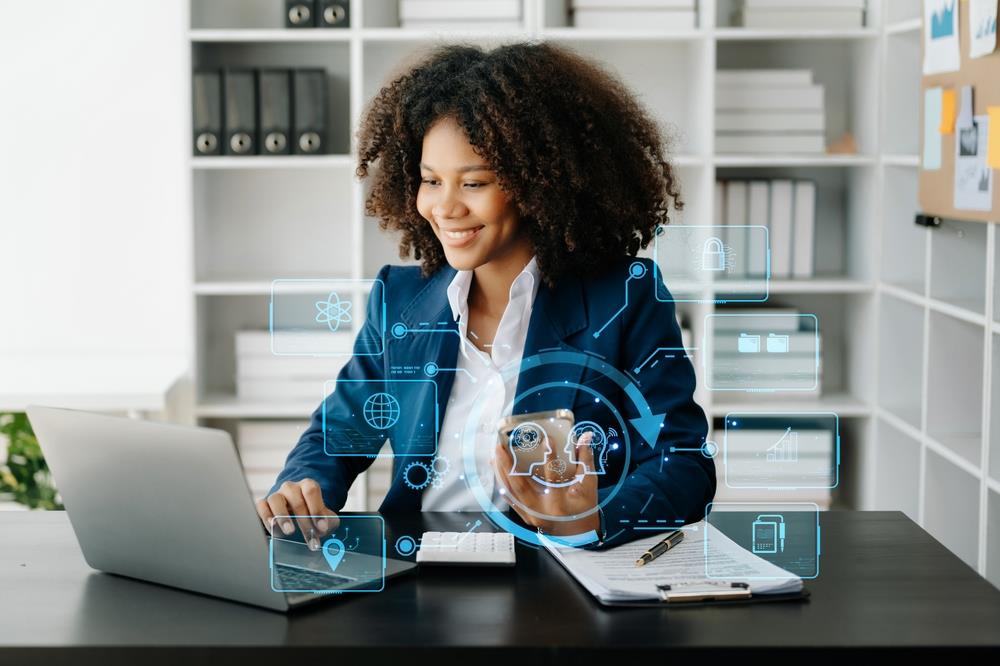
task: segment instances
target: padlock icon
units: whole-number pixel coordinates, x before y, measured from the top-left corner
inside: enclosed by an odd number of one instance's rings
[[[705,242],[703,246],[702,261],[702,270],[709,271],[722,271],[726,270],[726,255],[723,242],[717,237],[710,237]]]

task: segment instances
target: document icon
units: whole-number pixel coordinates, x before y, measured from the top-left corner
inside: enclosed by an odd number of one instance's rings
[[[768,335],[766,342],[766,351],[769,353],[789,353],[789,335],[783,334],[774,334],[772,333]]]
[[[760,350],[760,335],[741,333],[738,340],[737,352],[741,353],[758,353]]]

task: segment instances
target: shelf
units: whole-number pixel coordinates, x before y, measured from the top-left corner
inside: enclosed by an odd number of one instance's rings
[[[191,156],[191,167],[196,170],[230,170],[253,169],[284,169],[353,168],[355,164],[354,156],[348,155],[303,156],[299,155],[269,156],[262,155],[246,157],[226,156]]]
[[[851,278],[833,278],[817,277],[809,279],[772,279],[769,284],[769,294],[773,295],[784,294],[833,294],[870,293],[874,291],[874,284],[870,282]],[[714,293],[752,293],[759,292],[761,283],[757,281],[735,281],[731,282],[714,282],[709,285]]]
[[[933,311],[930,315],[928,354],[926,435],[965,461],[970,471],[979,467],[982,451],[984,330],[973,324]]]
[[[360,32],[363,41],[372,43],[385,42],[433,42],[443,39],[480,40],[497,41],[523,39],[528,36],[528,30],[492,30],[488,28],[458,31],[417,29],[396,27],[384,27],[380,28],[363,28]]]
[[[923,526],[933,536],[940,541],[973,568],[977,567],[979,535],[980,484],[976,478],[932,450],[928,450],[926,455],[925,478],[925,495],[923,499]]]
[[[899,429],[889,419],[879,418],[877,422],[877,429],[875,443],[875,458],[876,470],[891,470],[890,474],[879,475],[881,481],[874,486],[875,510],[901,510],[914,521],[919,521],[919,487],[921,456],[921,440],[906,429]]]
[[[1000,491],[992,486],[988,495],[987,506],[986,565],[985,577],[995,586],[1000,588]]]
[[[834,167],[869,166],[875,164],[875,157],[871,155],[798,155],[727,154],[715,156],[712,161],[716,167],[776,167],[780,166],[803,167]]]
[[[886,35],[897,35],[914,32],[920,32],[922,25],[922,17],[917,17],[889,24],[885,28]]]
[[[871,28],[837,29],[755,29],[732,27],[734,28],[716,28],[713,33],[716,39],[720,41],[760,41],[811,40],[864,40],[877,38],[879,32]]]
[[[883,298],[878,316],[878,341],[879,355],[877,363],[879,377],[878,388],[878,402],[881,407],[915,428],[921,428],[922,376],[924,349],[924,312],[922,307],[902,300]]]
[[[990,339],[992,350],[990,382],[991,380],[990,405],[989,434],[984,445],[989,445],[988,477],[1000,485],[1000,337],[995,329],[997,325],[993,324],[995,330],[991,332]]]
[[[727,396],[722,400],[712,403],[710,411],[712,417],[723,417],[730,412],[756,411],[779,412],[832,412],[843,418],[852,417],[867,417],[871,415],[871,409],[865,402],[845,393],[834,393],[816,398],[790,398],[783,396],[768,397],[764,394],[749,394],[743,398]]]
[[[933,311],[974,325],[985,326],[986,323],[984,315],[971,310],[968,306],[974,305],[974,301],[963,301],[958,304],[949,303],[933,298],[927,298],[928,307]]]
[[[253,401],[241,400],[233,395],[211,394],[206,396],[196,404],[195,412],[198,417],[205,418],[254,418],[283,419],[287,418],[308,419],[318,406],[320,401],[296,403],[284,403],[269,401]]]
[[[556,27],[542,30],[539,34],[539,38],[557,41],[596,41],[619,40],[664,41],[693,41],[702,39],[708,34],[703,30],[668,32],[648,30],[611,30],[585,29],[570,27]]]
[[[194,287],[194,293],[198,295],[267,295],[271,294],[272,279],[208,279],[195,282]],[[328,272],[317,271],[308,275],[281,275],[274,278],[294,279],[298,277],[305,279],[323,279],[346,280],[352,278],[348,275],[332,275]],[[282,288],[282,293],[298,293],[309,294],[318,292],[316,287],[297,287],[293,284]],[[359,283],[351,286],[352,291],[359,293],[368,292],[368,286]]]
[[[909,167],[916,168],[920,166],[920,159],[919,155],[898,154],[892,154],[890,155],[883,155],[881,158],[883,164],[889,166]]]
[[[231,42],[244,43],[267,42],[345,42],[350,40],[351,33],[350,29],[329,29],[319,28],[287,29],[275,28],[277,29],[193,29],[188,31],[188,35],[191,42],[200,43],[212,43]]]

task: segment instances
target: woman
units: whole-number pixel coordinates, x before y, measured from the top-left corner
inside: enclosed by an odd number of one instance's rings
[[[704,412],[693,402],[694,371],[685,354],[674,354],[644,370],[640,380],[624,376],[657,349],[683,346],[672,303],[651,262],[634,258],[668,219],[669,206],[680,208],[679,191],[656,124],[619,80],[575,53],[549,44],[513,44],[486,51],[470,46],[444,46],[379,91],[364,115],[359,132],[359,178],[367,178],[377,163],[365,209],[384,229],[401,233],[400,256],[419,259],[420,267],[383,267],[378,277],[384,299],[371,298],[356,350],[385,342],[385,353],[378,357],[355,355],[339,375],[336,391],[317,410],[268,497],[257,504],[265,525],[275,516],[331,516],[298,520],[304,533],[329,531],[353,481],[374,459],[364,455],[328,455],[361,414],[364,397],[352,388],[366,382],[392,381],[416,367],[433,380],[441,422],[435,459],[422,458],[413,448],[418,426],[400,419],[386,432],[394,451],[393,483],[380,510],[475,510],[511,508],[527,528],[607,544],[619,543],[638,535],[620,525],[640,516],[670,524],[700,520],[715,491],[714,463],[697,452],[708,432]],[[570,483],[552,482],[567,466],[549,446],[539,474],[518,473],[517,450],[497,436],[497,419],[538,409],[572,408],[577,423],[596,423],[569,453]],[[608,438],[593,409],[601,409],[609,432],[620,438],[598,450],[592,437]],[[289,535],[295,528],[289,519],[277,525]]]

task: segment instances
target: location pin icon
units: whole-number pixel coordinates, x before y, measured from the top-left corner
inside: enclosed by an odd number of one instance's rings
[[[323,543],[322,550],[323,555],[332,571],[335,571],[345,555],[346,549],[344,543],[340,540],[336,538],[330,538]]]

